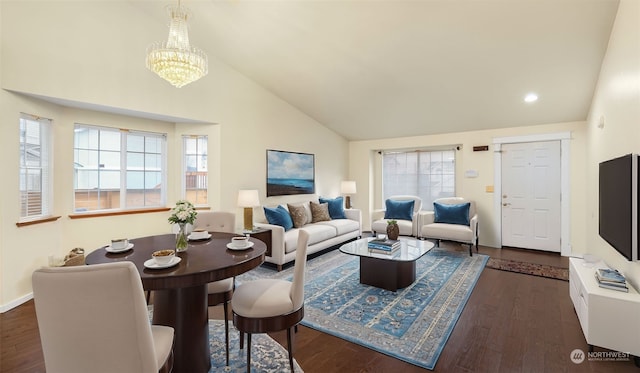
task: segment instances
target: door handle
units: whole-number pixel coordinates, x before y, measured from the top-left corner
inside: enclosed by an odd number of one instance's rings
[[[506,207],[512,205],[509,203],[503,203],[503,206]]]

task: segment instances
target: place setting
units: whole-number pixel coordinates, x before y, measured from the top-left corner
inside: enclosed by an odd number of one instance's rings
[[[204,241],[210,239],[212,236],[208,231],[204,230],[195,230],[190,233],[188,237],[187,237],[189,241]]]
[[[237,237],[232,237],[231,242],[227,243],[226,247],[231,250],[245,250],[250,248],[254,246],[254,243],[250,241],[248,236],[235,236]]]
[[[144,263],[145,268],[152,269],[163,269],[175,266],[176,265],[181,262],[182,258],[175,256],[175,250],[171,249],[165,249],[163,250],[154,251],[151,259],[146,260]]]
[[[118,239],[115,239],[111,240],[111,244],[105,247],[105,250],[110,253],[120,253],[125,252],[133,248],[135,244],[128,242],[130,241],[126,238],[122,238]]]

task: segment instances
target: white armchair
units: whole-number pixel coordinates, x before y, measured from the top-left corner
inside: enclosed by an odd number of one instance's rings
[[[387,225],[389,220],[396,220],[399,227],[399,234],[405,236],[418,236],[418,214],[422,207],[422,201],[420,197],[408,195],[396,195],[388,198],[385,202],[386,208],[372,211],[371,216],[371,229],[374,235],[377,233],[386,233]],[[404,211],[402,205],[410,202],[413,201],[413,206],[412,210]]]
[[[448,198],[441,198],[434,201],[434,211],[424,211],[420,213],[419,222],[420,226],[419,233],[421,238],[432,239],[436,240],[436,246],[441,240],[454,241],[469,245],[469,252],[472,256],[472,248],[474,244],[478,252],[478,219],[475,202],[459,197],[450,197]]]

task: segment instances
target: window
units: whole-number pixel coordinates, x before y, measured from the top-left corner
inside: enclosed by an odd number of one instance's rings
[[[455,196],[455,150],[445,150],[443,151],[421,151],[399,152],[388,152],[383,154],[383,199],[385,200],[393,195],[412,195],[419,196],[422,200],[423,209],[431,210],[435,199],[446,197]]]
[[[20,129],[20,168],[19,172],[20,202],[20,222],[27,221],[50,216],[52,209],[52,184],[51,162],[52,154],[51,150],[52,140],[51,120],[21,113],[19,125]]]
[[[183,191],[183,198],[198,206],[206,205],[208,201],[207,197],[208,187],[207,156],[207,150],[208,140],[207,136],[193,136],[185,135],[183,138],[183,177],[182,187]]]
[[[74,139],[74,166],[75,170],[74,181],[75,196],[74,207],[76,212],[101,210],[132,209],[165,206],[166,184],[165,168],[166,160],[166,134],[140,132],[76,124]]]

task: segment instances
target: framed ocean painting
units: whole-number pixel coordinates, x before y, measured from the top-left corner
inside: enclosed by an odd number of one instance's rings
[[[314,154],[301,153],[273,150],[267,150],[267,197],[272,196],[300,194],[311,194],[315,193],[315,181],[314,158]]]

